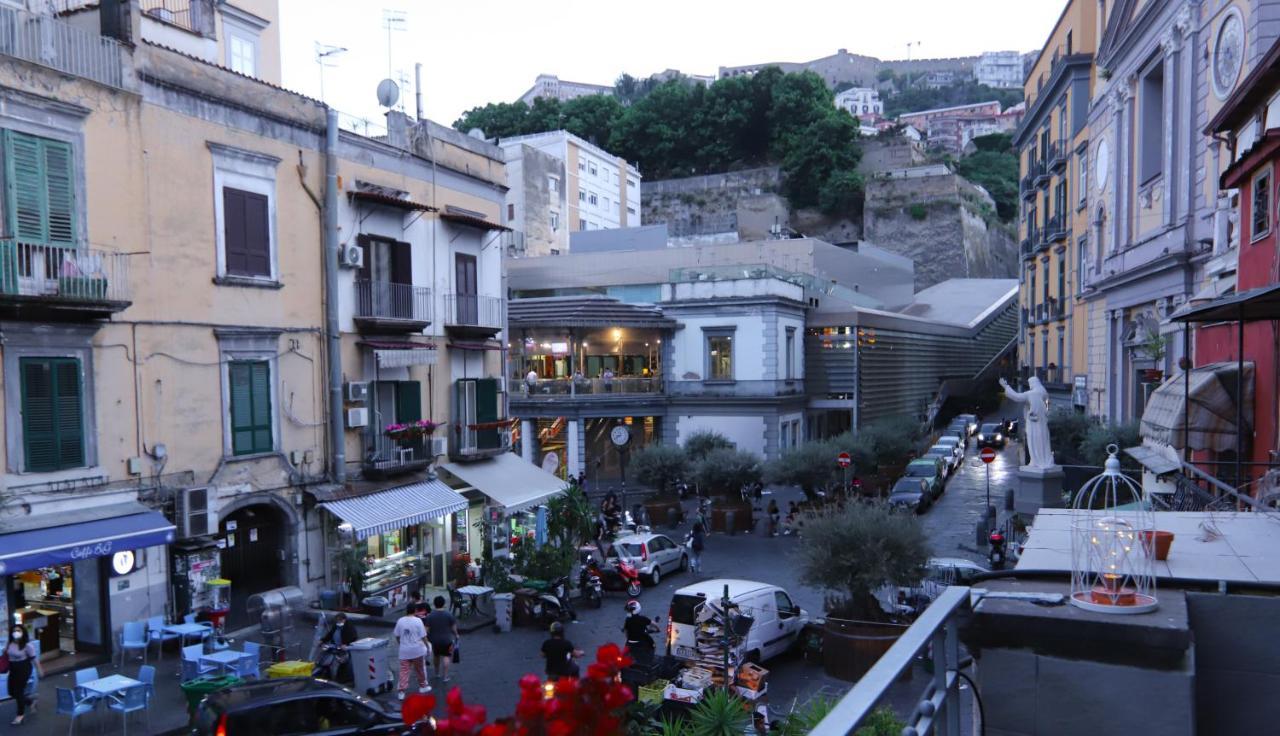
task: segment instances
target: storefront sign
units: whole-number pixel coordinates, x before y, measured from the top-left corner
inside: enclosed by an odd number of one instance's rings
[[[134,570],[135,557],[133,552],[127,550],[113,554],[111,568],[114,574],[119,575],[126,575]]]
[[[157,512],[147,511],[139,513],[57,526],[0,534],[0,574],[9,574],[37,568],[108,556],[120,551],[142,549],[147,547],[167,544],[174,539],[174,526]]]
[[[234,520],[228,520],[225,525],[228,532],[235,531],[238,526],[238,522]]]

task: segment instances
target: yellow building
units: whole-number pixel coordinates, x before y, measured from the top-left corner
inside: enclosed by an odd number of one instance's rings
[[[1024,89],[1028,110],[1013,140],[1020,157],[1020,192],[1022,204],[1020,223],[1020,301],[1022,308],[1020,360],[1024,375],[1039,375],[1053,399],[1083,408],[1086,403],[1083,383],[1087,374],[1087,318],[1080,295],[1080,264],[1087,240],[1088,111],[1095,74],[1093,55],[1096,48],[1096,4],[1090,0],[1069,1],[1027,77]]]

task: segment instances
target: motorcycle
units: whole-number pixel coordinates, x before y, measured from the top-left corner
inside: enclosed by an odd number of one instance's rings
[[[311,673],[312,678],[324,679],[337,682],[341,670],[350,661],[350,655],[346,648],[329,643],[324,643]]]
[[[635,566],[615,557],[609,559],[605,565],[601,565],[602,559],[601,553],[595,546],[586,546],[581,549],[584,562],[584,567],[589,573],[599,579],[604,589],[625,590],[630,597],[637,597],[641,591],[640,575]]]
[[[988,554],[990,566],[992,570],[1002,569],[1006,561],[1007,556],[1006,549],[1006,541],[1004,536],[1000,531],[996,530],[991,532],[988,539],[989,545],[989,550]]]
[[[569,577],[563,576],[549,582],[547,591],[528,594],[517,593],[516,605],[521,608],[523,618],[544,627],[558,621],[567,621],[576,617],[569,601],[568,592]]]
[[[581,561],[581,568],[579,572],[578,585],[583,598],[596,608],[601,608],[603,600],[603,585],[600,575],[592,569],[590,554],[584,552]]]

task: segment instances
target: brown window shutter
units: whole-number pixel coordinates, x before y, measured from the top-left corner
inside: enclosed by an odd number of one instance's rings
[[[396,242],[391,245],[392,260],[390,282],[399,284],[413,284],[412,267],[411,244],[402,242]]]
[[[224,251],[226,273],[236,275],[248,275],[248,264],[247,245],[245,241],[245,191],[224,187],[223,191],[224,205],[223,213],[224,225]]]
[[[224,220],[226,269],[228,274],[248,276],[271,276],[270,238],[270,227],[268,211],[268,198],[264,195],[224,186]]]

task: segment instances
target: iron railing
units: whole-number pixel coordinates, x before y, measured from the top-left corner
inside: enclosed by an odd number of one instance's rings
[[[1050,217],[1046,224],[1044,232],[1045,236],[1044,240],[1045,244],[1062,240],[1066,238],[1066,219],[1064,214],[1059,213]]]
[[[141,0],[141,10],[147,16],[201,36],[214,37],[214,7],[213,0]]]
[[[513,376],[510,383],[518,389],[512,395],[512,399],[527,398],[535,399],[556,396],[578,396],[601,397],[628,395],[643,395],[662,394],[663,384],[661,378],[633,377],[617,377],[607,380],[600,378],[569,378],[541,379],[530,385],[523,377]]]
[[[1047,161],[1049,169],[1058,169],[1065,165],[1067,158],[1066,144],[1065,141],[1060,140],[1050,144],[1047,154]]]
[[[0,54],[22,59],[67,74],[87,79],[116,88],[124,87],[120,44],[113,39],[87,31],[55,17],[36,14],[10,7],[0,6]]]
[[[397,440],[388,437],[380,432],[374,438],[373,445],[365,464],[369,468],[380,471],[410,470],[428,465],[434,459],[430,453],[431,437]]]
[[[668,381],[667,385],[668,393],[673,396],[726,397],[762,397],[804,394],[804,380],[731,380],[723,381],[718,379],[705,381],[691,380]]]
[[[907,728],[902,731],[921,735],[960,736],[958,617],[970,612],[970,591],[968,587],[950,586],[935,600],[876,663],[835,705],[828,715],[810,732],[811,736],[846,736],[855,733],[903,672],[913,666],[918,654],[930,648],[933,667],[932,675],[908,719]]]
[[[499,329],[503,326],[503,299],[496,297],[483,296],[472,294],[445,294],[445,325],[450,326],[465,326]]]
[[[361,319],[398,320],[402,321],[427,323],[431,321],[431,289],[424,287],[379,281],[357,280],[355,283],[356,299],[354,318]]]
[[[126,254],[69,246],[22,242],[12,239],[0,240],[0,298],[91,304],[130,302],[128,259]]]

